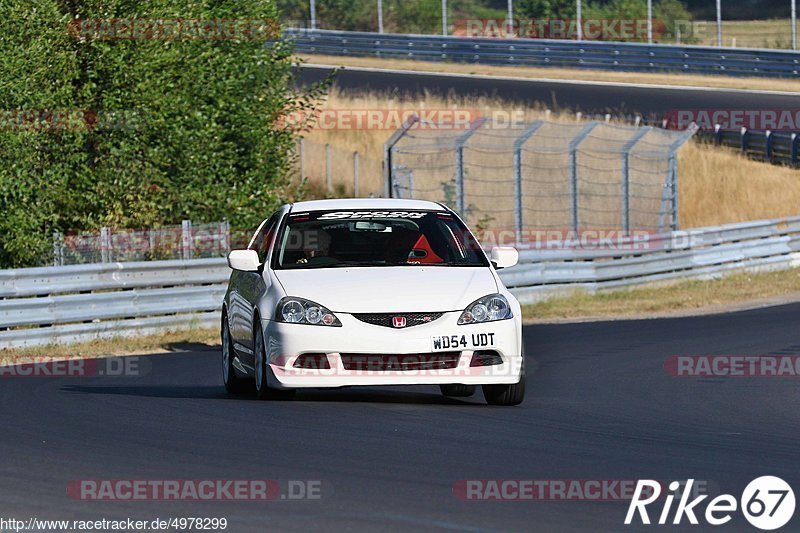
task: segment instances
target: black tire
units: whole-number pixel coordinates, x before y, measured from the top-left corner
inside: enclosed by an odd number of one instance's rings
[[[502,384],[482,385],[483,393],[487,403],[490,405],[509,406],[519,405],[525,399],[526,375],[524,355],[523,356],[520,379],[517,383],[511,384]]]
[[[244,388],[244,379],[237,375],[237,371],[233,365],[233,360],[235,355],[229,329],[227,317],[226,313],[223,311],[221,327],[221,333],[223,381],[225,388],[228,393],[234,394],[242,392]]]
[[[255,360],[255,386],[257,398],[261,400],[291,400],[295,394],[295,389],[274,389],[269,387],[267,381],[267,369],[265,352],[266,352],[263,338],[263,334],[260,327],[259,321],[254,320],[254,325],[256,329],[254,336]]]
[[[476,385],[452,384],[442,384],[439,385],[442,395],[450,397],[471,397],[476,391]]]

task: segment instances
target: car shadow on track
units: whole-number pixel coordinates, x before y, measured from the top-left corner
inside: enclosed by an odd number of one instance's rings
[[[314,389],[299,391],[293,400],[285,401],[274,401],[270,403],[301,403],[314,402],[327,403],[331,402],[352,403],[382,403],[478,406],[483,404],[480,392],[476,392],[475,396],[464,399],[445,397],[440,394],[426,391],[376,389],[372,388],[354,389],[346,389],[328,390]],[[183,399],[236,400],[258,402],[254,393],[228,394],[222,386],[147,385],[111,386],[66,385],[60,388],[62,392],[72,393]]]
[[[67,385],[60,388],[62,392],[73,393],[132,396],[162,398],[216,399],[220,400],[229,399],[236,399],[236,397],[227,394],[222,386],[195,386],[161,385],[117,386],[89,386]]]
[[[306,402],[317,402],[326,403],[331,402],[354,403],[387,403],[410,404],[449,405],[459,405],[463,406],[482,405],[482,402],[476,403],[477,398],[481,398],[479,393],[470,398],[457,398],[445,397],[438,393],[424,391],[380,389],[370,388],[347,388],[349,389],[329,390],[314,389],[299,391],[293,401]]]

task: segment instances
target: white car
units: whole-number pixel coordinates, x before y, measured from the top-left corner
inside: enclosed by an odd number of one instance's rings
[[[514,248],[493,248],[489,259],[460,218],[442,204],[426,201],[390,199],[343,199],[300,202],[284,206],[262,223],[246,249],[231,251],[227,261],[233,270],[223,304],[221,324],[223,379],[228,392],[241,391],[245,380],[253,377],[258,398],[289,399],[298,388],[425,384],[438,384],[444,396],[469,397],[479,384],[489,405],[517,405],[524,399],[525,385],[520,304],[503,285],[495,270],[517,264],[518,254]]]

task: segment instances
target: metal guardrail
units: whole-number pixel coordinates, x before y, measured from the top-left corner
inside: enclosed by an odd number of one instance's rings
[[[34,268],[0,271],[0,348],[76,342],[101,337],[141,335],[194,327],[216,327],[219,322],[219,312],[230,272],[223,258],[181,261],[161,261]],[[499,272],[502,279],[524,305],[567,291],[581,289],[589,291],[680,279],[717,277],[736,270],[769,270],[800,267],[800,216],[673,232],[655,236],[638,244],[611,249],[550,249],[547,243],[540,243],[539,249],[520,249],[520,265]]]
[[[718,127],[713,131],[701,132],[700,137],[719,145],[725,146],[740,150],[747,157],[772,163],[786,164],[795,167],[800,166],[800,135],[796,132],[775,132],[768,130],[749,130],[743,127],[739,132],[722,130]]]
[[[800,164],[800,131],[775,131],[760,129],[750,129],[743,127],[738,130],[723,129],[718,123],[713,129],[709,128],[699,129],[695,135],[699,139],[720,146],[731,148],[740,152],[746,157],[755,160],[797,168]],[[636,122],[658,128],[667,129],[671,127],[668,120],[662,119],[640,119]],[[627,116],[622,121],[631,120]]]
[[[227,270],[225,257],[187,261],[179,260],[115,263],[100,263],[54,267],[40,267],[9,270],[0,270],[0,298],[4,299],[34,296],[48,296],[60,294],[110,290],[127,290],[131,289],[191,285],[204,285],[226,283],[228,279],[228,272],[219,270],[224,266]],[[0,319],[0,328],[4,323]]]
[[[792,51],[761,49],[722,49],[709,47],[591,41],[578,41],[535,39],[500,39],[490,38],[336,31],[330,30],[286,29],[285,36],[293,41],[297,52],[315,54],[400,58],[441,62],[461,62],[494,65],[511,65],[549,67],[564,67],[645,72],[672,71],[701,74],[711,73],[735,76],[800,77],[800,53]]]
[[[800,216],[782,219],[758,221],[669,233],[652,237],[638,247],[634,245],[602,250],[548,249],[546,242],[536,250],[520,250],[520,265],[501,272],[503,281],[524,305],[577,289],[593,292],[597,290],[631,286],[659,281],[715,278],[736,270],[772,270],[800,267]]]
[[[156,333],[171,329],[186,329],[192,327],[213,327],[219,323],[219,311],[230,273],[225,258],[115,263],[29,268],[0,271],[0,347],[45,345],[51,343],[68,343],[88,340],[98,337],[128,336]]]

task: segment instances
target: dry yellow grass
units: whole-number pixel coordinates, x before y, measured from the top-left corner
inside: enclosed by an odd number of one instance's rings
[[[688,143],[680,153],[679,164],[679,190],[681,226],[686,227],[697,227],[752,220],[800,215],[800,170],[751,160],[732,150],[699,143]]]
[[[723,46],[728,46],[758,48],[781,48],[786,49],[791,48],[791,19],[770,19],[764,20],[722,21]],[[697,27],[696,36],[700,45],[716,46],[717,42],[716,21],[696,21],[695,26]]]
[[[22,348],[12,348],[0,350],[0,364],[8,364],[29,358],[65,359],[70,358],[90,358],[159,353],[181,351],[185,345],[206,345],[210,346],[219,344],[219,333],[218,329],[196,328],[182,331],[169,331],[159,335],[135,337],[102,338],[87,342],[72,344],[56,344],[38,347]]]
[[[682,149],[679,156],[680,225],[685,228],[795,215],[800,215],[800,171],[747,159],[732,150],[691,141]],[[365,197],[370,191],[380,195],[383,189],[383,173],[381,165],[384,144],[393,131],[389,129],[355,130],[314,129],[307,134],[306,172],[316,191],[324,191],[325,162],[323,145],[330,142],[335,151],[333,181],[338,196],[352,195],[352,152],[357,151],[361,154],[361,195]],[[447,98],[429,97],[419,100],[375,94],[350,94],[334,91],[323,105],[328,109],[360,110],[367,109],[473,109],[490,116],[497,109],[528,121],[543,118],[562,122],[575,123],[576,117],[567,113],[545,115],[542,108],[511,108],[508,103],[488,98]]]
[[[572,80],[648,84],[707,87],[734,89],[779,91],[784,92],[800,92],[800,81],[796,80],[749,77],[735,77],[662,73],[649,73],[613,72],[594,70],[476,65],[472,64],[446,63],[437,63],[411,60],[314,55],[299,55],[298,57],[309,63],[330,65],[435,72],[440,72],[476,75],[504,76],[559,80]]]

